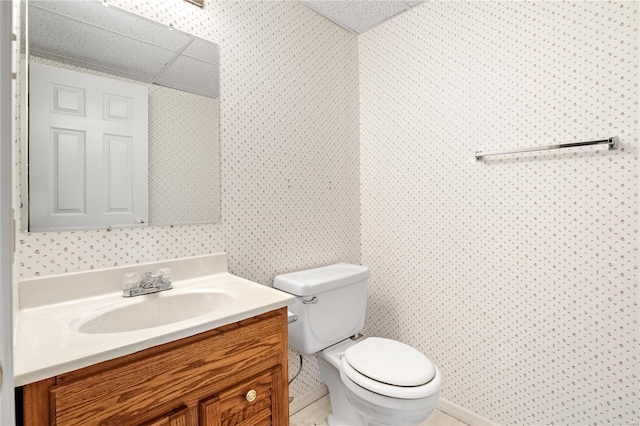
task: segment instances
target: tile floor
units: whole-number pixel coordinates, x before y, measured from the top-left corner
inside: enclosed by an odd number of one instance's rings
[[[329,396],[326,395],[290,417],[290,426],[327,426],[326,419],[330,411],[330,405]],[[431,415],[421,426],[468,426],[467,424],[460,421],[437,410],[435,410]]]

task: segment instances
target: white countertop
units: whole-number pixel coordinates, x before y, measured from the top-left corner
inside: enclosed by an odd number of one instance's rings
[[[76,331],[73,322],[89,316],[97,310],[113,304],[122,304],[152,295],[123,298],[120,290],[48,304],[35,304],[31,307],[21,308],[18,314],[15,335],[14,365],[15,385],[20,386],[142,350],[203,332],[286,306],[293,299],[291,295],[244,279],[225,272],[219,272],[173,281],[174,289],[162,293],[189,291],[195,289],[212,288],[228,290],[236,294],[236,300],[203,315],[175,323],[138,330],[114,333],[89,334]],[[83,273],[69,280],[86,279],[92,273]],[[121,268],[117,272],[129,271],[130,267]],[[139,270],[143,267],[156,264],[136,265]],[[226,256],[222,262],[226,271]],[[215,268],[204,272],[217,272]]]

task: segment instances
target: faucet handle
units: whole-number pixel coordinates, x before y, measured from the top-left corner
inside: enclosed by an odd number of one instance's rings
[[[155,273],[161,275],[162,280],[165,282],[170,282],[171,280],[171,268],[165,267],[166,268],[161,268],[156,271]]]
[[[127,273],[123,275],[123,289],[132,289],[138,287],[140,283],[141,279],[141,277],[139,273]]]
[[[145,277],[146,280],[148,280],[156,282],[162,279],[162,274],[161,274],[157,272],[151,273],[153,272],[146,272]]]

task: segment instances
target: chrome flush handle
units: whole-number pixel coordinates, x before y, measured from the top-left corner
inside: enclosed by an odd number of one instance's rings
[[[314,296],[309,300],[303,300],[303,304],[317,304],[318,302],[318,298]]]

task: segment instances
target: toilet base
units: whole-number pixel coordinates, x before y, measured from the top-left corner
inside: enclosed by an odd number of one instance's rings
[[[339,371],[331,365],[324,358],[317,357],[321,376],[328,388],[331,406],[331,412],[327,419],[328,426],[366,426],[367,422],[362,418],[349,401],[345,393],[345,389],[340,377]]]
[[[390,401],[388,398],[385,402],[384,397],[376,398],[372,401],[370,393],[366,399],[360,397],[361,390],[353,391],[357,385],[351,382],[351,386],[345,386],[346,389],[345,394],[351,405],[358,408],[358,414],[361,418],[364,425],[373,426],[396,426],[400,424],[407,426],[418,425],[424,422],[431,414],[435,408],[439,397],[439,392],[428,398],[424,398],[419,400],[405,400],[401,409],[384,404]],[[343,376],[343,380],[350,380]]]
[[[346,424],[344,422],[336,421],[335,417],[332,412],[328,416],[326,421],[328,426],[346,426]]]

